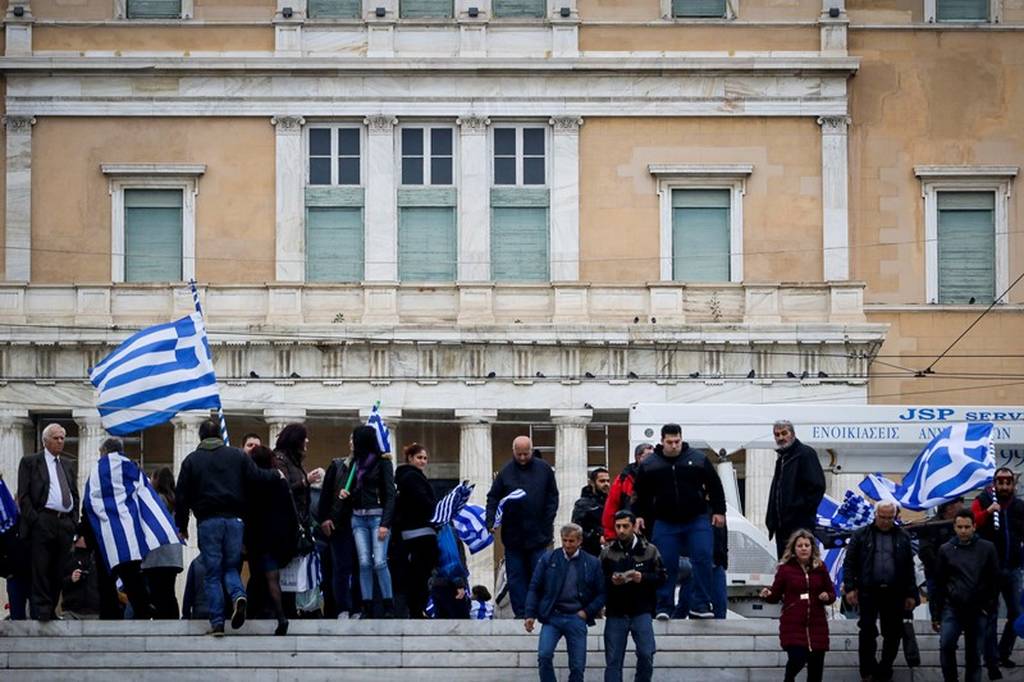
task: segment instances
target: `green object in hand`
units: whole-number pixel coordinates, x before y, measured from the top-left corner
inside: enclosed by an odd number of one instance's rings
[[[353,460],[351,468],[344,490],[351,493],[351,488],[356,471],[356,466]]]

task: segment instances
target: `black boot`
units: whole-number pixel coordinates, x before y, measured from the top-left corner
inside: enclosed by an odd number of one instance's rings
[[[372,600],[364,600],[362,603],[362,619],[371,619],[374,617],[373,610],[373,604]]]
[[[393,599],[383,599],[383,618],[387,619],[391,619],[395,618],[395,612],[394,603]]]

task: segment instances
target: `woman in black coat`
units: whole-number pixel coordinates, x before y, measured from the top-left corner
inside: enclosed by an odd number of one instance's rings
[[[422,444],[412,443],[403,450],[405,463],[398,467],[395,473],[397,493],[393,526],[396,536],[396,552],[400,577],[399,588],[404,595],[410,618],[417,619],[424,618],[429,593],[428,584],[432,571],[436,564],[438,553],[436,533],[430,522],[435,510],[436,502],[434,491],[424,472],[430,455]]]

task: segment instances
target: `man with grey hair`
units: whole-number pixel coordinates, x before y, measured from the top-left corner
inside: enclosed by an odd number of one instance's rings
[[[560,639],[565,636],[570,674],[568,682],[583,682],[585,673],[587,642],[587,627],[594,624],[594,620],[604,606],[605,598],[604,580],[599,559],[581,550],[583,531],[579,525],[571,523],[561,527],[561,547],[545,553],[537,564],[527,594],[525,610],[525,630],[532,634],[537,619],[543,624],[538,644],[538,661],[540,682],[555,682],[556,678],[553,665],[554,652]]]
[[[789,537],[797,530],[804,529],[813,531],[816,524],[817,511],[826,489],[824,474],[816,451],[796,438],[794,426],[789,420],[778,420],[773,426],[773,435],[778,455],[770,488],[766,518],[770,538],[775,536],[778,558],[781,558]]]
[[[63,455],[66,430],[58,424],[50,423],[42,432],[43,450],[23,457],[19,465],[17,498],[20,511],[20,534],[31,554],[30,616],[41,621],[53,620],[60,595],[64,568],[69,561],[79,505],[75,467]]]

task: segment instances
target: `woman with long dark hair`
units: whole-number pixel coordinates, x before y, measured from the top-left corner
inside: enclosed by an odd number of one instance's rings
[[[277,437],[274,449],[274,465],[284,474],[293,502],[297,518],[296,528],[302,528],[306,538],[312,540],[311,494],[310,490],[311,484],[318,482],[322,475],[322,469],[307,473],[303,465],[307,452],[309,441],[307,429],[302,423],[290,423],[285,426]],[[295,604],[295,593],[289,592],[284,596],[285,610],[290,616],[297,616]],[[298,553],[303,555],[308,554],[312,547],[297,546]]]
[[[179,606],[176,595],[176,577],[183,569],[183,554],[182,545],[175,543],[160,546],[148,552],[141,564],[142,575],[147,584],[156,619],[177,620],[180,616]],[[175,479],[171,467],[161,467],[152,474],[150,480],[155,490],[173,518],[175,508]]]
[[[783,603],[780,621],[780,642],[788,657],[785,673],[785,682],[792,682],[804,667],[808,669],[807,682],[822,682],[825,653],[829,650],[829,631],[825,607],[836,600],[835,587],[821,558],[817,541],[808,530],[798,530],[792,534],[787,542],[772,586],[761,591],[761,597],[770,603]]]
[[[374,578],[376,578],[383,601],[385,617],[394,617],[394,604],[387,549],[395,503],[394,472],[389,454],[381,452],[375,429],[369,426],[360,426],[353,431],[354,468],[338,496],[343,500],[351,498],[352,517],[351,522],[359,563],[360,590],[363,601],[363,618],[372,617],[372,606]]]
[[[396,558],[401,565],[400,570],[399,590],[404,596],[410,619],[424,619],[429,593],[428,583],[438,557],[437,534],[430,522],[435,510],[436,500],[433,489],[425,474],[429,456],[427,449],[419,443],[411,443],[403,451],[405,463],[396,468],[395,479],[397,491],[394,519]]]

